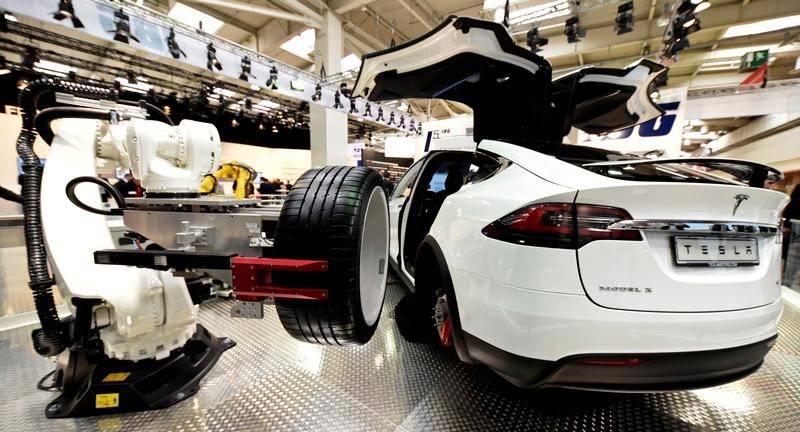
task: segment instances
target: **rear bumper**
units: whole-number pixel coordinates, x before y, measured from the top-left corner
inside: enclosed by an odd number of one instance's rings
[[[764,358],[775,342],[777,334],[762,341],[739,347],[715,350],[670,353],[616,354],[585,354],[572,356],[553,362],[522,357],[499,349],[465,332],[466,345],[472,358],[486,365],[515,385],[521,387],[558,387],[602,391],[627,392],[673,391],[715,386],[738,380],[758,370]],[[610,359],[621,360],[637,359],[634,365],[619,365],[597,364]]]

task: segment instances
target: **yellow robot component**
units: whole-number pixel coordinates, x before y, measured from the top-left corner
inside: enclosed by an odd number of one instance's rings
[[[234,195],[238,198],[245,198],[252,197],[254,193],[253,181],[255,178],[256,173],[254,169],[246,164],[233,161],[224,161],[214,173],[206,175],[201,183],[199,191],[202,195],[212,193],[215,189],[219,179],[234,179]]]

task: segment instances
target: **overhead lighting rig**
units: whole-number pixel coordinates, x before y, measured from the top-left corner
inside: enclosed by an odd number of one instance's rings
[[[129,44],[131,38],[138,43],[140,40],[136,36],[131,33],[130,24],[130,17],[124,13],[123,7],[114,12],[115,22],[114,20],[115,30],[109,30],[110,33],[114,33],[114,40],[124,43]]]
[[[539,29],[535,23],[526,35],[526,43],[530,48],[532,52],[538,52],[542,51],[541,47],[547,45],[550,39],[544,38],[539,35]]]
[[[213,67],[220,71],[223,70],[223,67],[216,55],[216,49],[213,44],[214,43],[209,42],[207,46],[207,69],[213,71]]]
[[[186,53],[181,49],[176,40],[176,36],[174,28],[170,28],[170,32],[166,40],[168,49],[171,55],[174,59],[178,59],[182,54],[185,59],[187,57]]]
[[[71,0],[60,0],[57,11],[53,13],[53,18],[59,21],[69,18],[75,28],[84,28],[82,21],[76,16],[75,12],[74,7]]]
[[[580,26],[580,24],[578,16],[572,16],[566,21],[564,33],[567,37],[568,43],[577,43],[587,35],[586,30]]]
[[[628,1],[628,2],[621,4],[618,8],[617,14],[615,18],[615,22],[614,29],[618,36],[632,31],[634,27],[634,5],[633,1]]]

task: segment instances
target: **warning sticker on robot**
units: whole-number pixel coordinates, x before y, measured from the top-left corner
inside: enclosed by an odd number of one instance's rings
[[[130,374],[130,372],[121,372],[117,373],[110,373],[101,381],[106,382],[120,382],[125,381]]]
[[[96,398],[95,405],[96,408],[114,408],[119,407],[119,393],[110,393],[106,394],[96,394]]]

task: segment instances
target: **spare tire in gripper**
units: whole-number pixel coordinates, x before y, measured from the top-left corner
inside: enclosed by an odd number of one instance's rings
[[[309,170],[301,176],[290,191],[283,205],[276,228],[274,244],[274,256],[282,258],[328,260],[328,271],[320,273],[288,272],[274,275],[273,283],[277,286],[327,289],[327,300],[276,299],[276,308],[282,325],[291,336],[301,341],[331,345],[360,345],[369,341],[377,327],[386,291],[388,264],[389,226],[387,197],[382,187],[382,178],[375,170],[364,167],[328,166]]]

